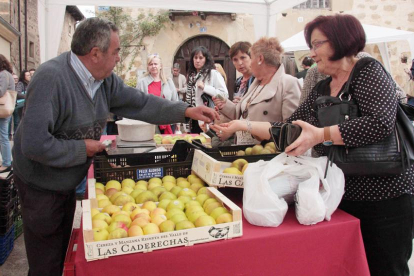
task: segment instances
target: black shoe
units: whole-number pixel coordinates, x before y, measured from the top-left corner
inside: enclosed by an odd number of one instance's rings
[[[0,170],[0,173],[9,172],[10,172],[12,167],[10,165],[8,168],[7,166],[4,170]]]

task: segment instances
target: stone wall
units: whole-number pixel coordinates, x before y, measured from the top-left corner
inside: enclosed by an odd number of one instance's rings
[[[59,55],[64,52],[69,51],[72,39],[73,33],[74,35],[75,28],[77,21],[73,18],[71,14],[69,14],[66,10],[65,15],[64,22],[62,32],[61,40],[59,45],[58,54]]]

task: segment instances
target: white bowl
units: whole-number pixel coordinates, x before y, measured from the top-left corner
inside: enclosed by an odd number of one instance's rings
[[[145,141],[152,140],[154,136],[155,132],[155,125],[150,124],[142,121],[127,119],[121,120],[116,122],[120,139],[124,141],[134,141],[132,142],[141,141]]]

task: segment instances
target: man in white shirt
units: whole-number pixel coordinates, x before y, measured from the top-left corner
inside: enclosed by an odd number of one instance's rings
[[[186,78],[184,75],[180,74],[180,66],[178,63],[174,63],[172,71],[173,77],[173,81],[178,93],[180,100],[184,101],[186,99],[184,99],[186,92]]]

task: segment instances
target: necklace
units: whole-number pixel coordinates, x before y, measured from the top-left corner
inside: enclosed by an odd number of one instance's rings
[[[336,96],[340,91],[340,90],[342,87],[345,81],[349,75],[348,72],[347,72],[341,79],[338,83],[338,84],[333,87],[332,86],[331,92],[331,96],[335,95]],[[332,81],[331,82],[332,84]]]
[[[246,104],[246,106],[243,112],[242,113],[242,118],[245,119],[247,118],[248,114],[248,109],[252,101],[257,97],[267,84],[263,85],[261,89],[256,93],[255,93],[258,88],[261,85],[259,84],[260,85],[256,86]]]

